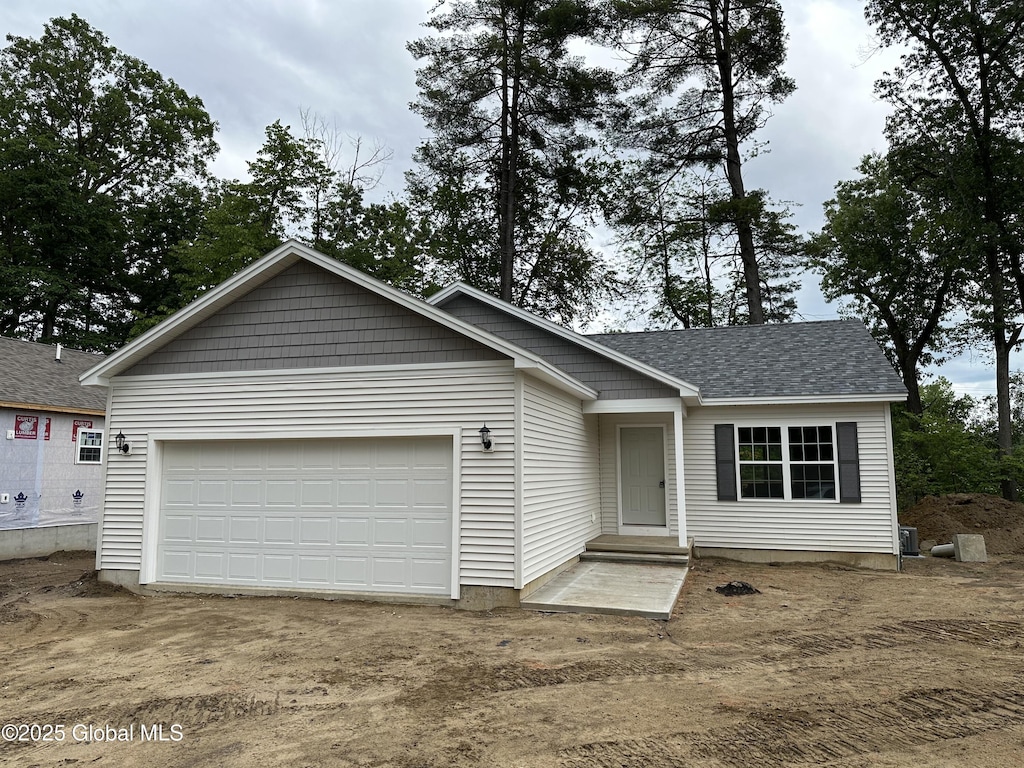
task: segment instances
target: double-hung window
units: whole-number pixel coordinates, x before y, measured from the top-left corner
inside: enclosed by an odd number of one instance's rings
[[[104,440],[104,431],[79,429],[77,434],[75,464],[102,464]]]
[[[784,498],[784,468],[782,434],[782,427],[739,427],[737,437],[741,494],[742,498]]]
[[[836,483],[835,454],[833,440],[833,430],[831,426],[788,427],[791,490],[793,499],[836,499]]]
[[[752,499],[836,499],[836,453],[834,445],[834,431],[831,425],[815,426],[741,426],[736,429],[740,497]]]

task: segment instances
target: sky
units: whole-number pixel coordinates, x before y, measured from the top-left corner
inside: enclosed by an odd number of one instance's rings
[[[265,127],[278,119],[301,135],[300,110],[311,110],[344,134],[387,145],[395,153],[376,191],[379,195],[400,194],[416,146],[429,136],[421,120],[407,106],[416,98],[415,62],[405,48],[406,42],[429,33],[423,26],[434,0],[1,0],[0,33],[39,38],[48,19],[76,14],[107,35],[112,45],[140,59],[202,101],[219,128],[220,154],[210,170],[222,178],[246,178],[246,165],[263,143]],[[768,151],[751,160],[745,170],[748,188],[765,188],[774,199],[790,203],[797,227],[807,233],[822,226],[822,204],[832,196],[836,182],[854,177],[861,156],[885,147],[882,131],[888,108],[873,96],[873,81],[897,60],[892,52],[879,52],[856,0],[782,0],[789,37],[788,74],[796,80],[797,91],[776,109],[759,138],[769,141]],[[936,371],[955,382],[958,390],[980,396],[994,391],[991,366],[983,353],[957,357]],[[823,301],[814,278],[807,276],[797,300],[803,320],[837,318],[839,309]]]

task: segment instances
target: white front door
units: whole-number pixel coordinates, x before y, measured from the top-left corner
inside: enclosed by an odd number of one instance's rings
[[[664,443],[664,426],[619,427],[620,534],[668,534],[666,511],[666,475]]]

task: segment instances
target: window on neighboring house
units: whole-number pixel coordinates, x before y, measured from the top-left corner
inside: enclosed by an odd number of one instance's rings
[[[737,447],[741,498],[764,499],[836,499],[836,467],[832,425],[792,427],[766,426],[737,427]]]
[[[84,430],[80,429],[77,434],[76,453],[76,464],[98,464],[102,462],[103,455],[104,435],[103,431]]]

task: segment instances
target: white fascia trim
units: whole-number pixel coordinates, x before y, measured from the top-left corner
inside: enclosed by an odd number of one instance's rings
[[[907,395],[887,394],[866,394],[864,395],[786,396],[720,398],[704,398],[700,404],[704,406],[722,406],[755,405],[764,406],[794,404],[820,404],[902,402],[906,400]]]
[[[117,377],[116,385],[138,387],[148,386],[172,387],[180,383],[239,381],[293,381],[297,379],[324,381],[351,380],[363,380],[379,378],[400,378],[404,373],[420,376],[425,372],[435,372],[440,375],[459,375],[470,376],[481,371],[508,367],[512,361],[496,360],[471,362],[428,363],[319,368],[299,368],[191,373],[169,375],[161,374],[152,374]]]
[[[671,376],[662,371],[612,349],[604,346],[551,321],[510,304],[463,283],[455,283],[434,294],[425,301],[431,304],[438,304],[460,293],[492,306],[521,320],[541,328],[570,342],[636,371],[665,385],[679,390],[680,396],[695,397],[699,395],[698,387]]]
[[[685,417],[686,409],[681,399],[675,398],[652,398],[648,399],[607,399],[583,403],[583,413],[590,414],[632,413],[681,412]]]
[[[243,292],[265,272],[276,265],[283,269],[304,259],[351,282],[512,358],[517,368],[540,368],[554,385],[576,394],[595,391],[552,367],[538,356],[441,310],[430,303],[417,299],[294,240],[289,240],[147,332],[80,376],[81,384],[109,386],[110,378],[132,362],[143,357],[146,351],[176,331],[186,329],[193,319],[224,301],[225,305],[237,294]]]

